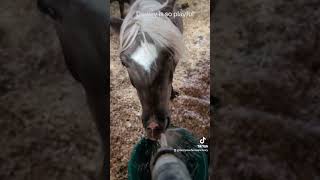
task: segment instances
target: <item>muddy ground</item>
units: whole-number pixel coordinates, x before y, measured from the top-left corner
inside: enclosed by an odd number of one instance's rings
[[[186,128],[193,132],[196,137],[208,137],[210,121],[209,113],[210,93],[210,79],[209,75],[210,69],[210,55],[209,44],[210,46],[209,3],[207,0],[179,0],[178,4],[188,3],[190,7],[185,10],[194,12],[194,16],[184,18],[184,40],[186,47],[186,54],[185,58],[181,59],[174,74],[173,87],[181,94],[171,103],[172,115],[172,123],[176,126]],[[111,139],[111,180],[122,180],[127,179],[127,166],[131,150],[135,144],[144,134],[142,123],[140,119],[141,109],[139,101],[135,90],[130,83],[126,70],[121,64],[117,52],[119,43],[117,34],[113,33],[110,42],[111,63],[110,61],[111,77]],[[117,3],[112,5],[112,15],[119,16]]]

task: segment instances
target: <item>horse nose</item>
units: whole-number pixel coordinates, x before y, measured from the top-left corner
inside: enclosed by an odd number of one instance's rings
[[[151,128],[149,129],[153,130],[160,127],[158,123],[155,122],[151,122],[148,126],[147,128]]]
[[[149,138],[155,140],[159,139],[163,129],[157,122],[151,122],[147,127],[147,133]]]

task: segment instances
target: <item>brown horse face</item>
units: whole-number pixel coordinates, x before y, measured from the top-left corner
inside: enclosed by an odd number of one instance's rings
[[[160,138],[160,134],[166,130],[170,122],[169,104],[172,88],[172,80],[174,68],[174,64],[172,59],[170,59],[171,55],[167,50],[157,48],[151,43],[141,44],[135,43],[132,47],[122,53],[120,56],[122,64],[126,67],[132,84],[136,88],[142,107],[142,119],[143,125],[146,131],[146,136],[150,139],[155,140]]]

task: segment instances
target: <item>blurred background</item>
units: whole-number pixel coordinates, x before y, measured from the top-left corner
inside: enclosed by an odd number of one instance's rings
[[[36,6],[36,0],[1,0],[0,5],[0,138],[0,180],[51,180],[55,179],[68,180],[72,179],[83,180],[91,179],[95,176],[99,147],[99,141],[93,121],[89,113],[81,86],[71,77],[65,66],[58,39],[53,27],[53,21],[39,13]]]
[[[246,0],[231,0],[227,1],[219,1],[212,14],[213,40],[212,38],[213,67],[211,65],[213,81],[212,93],[220,99],[219,108],[212,124],[214,147],[214,174],[213,179],[262,180],[316,180],[320,178],[320,67],[320,46],[319,42],[320,12],[320,2],[313,0],[306,1],[296,0],[289,1],[281,0],[258,1]]]

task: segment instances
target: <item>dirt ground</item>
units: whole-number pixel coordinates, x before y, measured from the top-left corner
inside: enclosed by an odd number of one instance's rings
[[[174,75],[173,86],[180,94],[171,104],[172,114],[172,122],[175,126],[187,128],[197,137],[209,137],[209,133],[210,119],[209,115],[210,93],[210,79],[209,75],[210,67],[210,43],[209,2],[206,0],[178,0],[178,4],[188,3],[190,7],[185,10],[194,12],[194,16],[184,18],[184,40],[186,47],[186,54],[185,58],[180,60]],[[110,61],[111,77],[111,132],[111,180],[122,180],[127,179],[127,166],[130,154],[135,144],[144,134],[141,119],[140,121],[141,107],[136,92],[129,80],[126,70],[121,64],[117,52],[119,43],[117,35],[113,33],[110,42],[111,63]],[[112,14],[119,17],[119,11],[117,3],[111,5]]]

